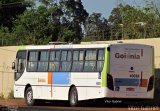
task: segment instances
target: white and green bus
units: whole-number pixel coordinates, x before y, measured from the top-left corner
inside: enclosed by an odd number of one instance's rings
[[[49,45],[31,46],[27,46],[22,50],[18,50],[15,61],[13,65],[13,69],[15,70],[14,97],[17,98],[25,98],[27,105],[35,105],[38,100],[68,100],[71,106],[76,106],[79,101],[86,100],[104,98],[124,98],[147,99],[153,99],[154,95],[154,49],[152,46],[140,44],[117,43],[113,44],[94,44],[57,45]]]

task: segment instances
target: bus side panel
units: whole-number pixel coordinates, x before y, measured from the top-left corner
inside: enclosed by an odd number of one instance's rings
[[[49,96],[50,97],[54,100],[68,100],[68,96],[69,88],[71,87],[67,86],[63,87],[64,86],[53,86],[52,91],[52,96],[53,97]]]
[[[102,94],[101,89],[101,81],[100,77],[101,73],[99,72],[90,72],[86,75],[88,75],[87,80],[88,78],[86,86],[87,88],[87,99],[91,99],[100,98],[101,96],[101,92]]]
[[[78,94],[78,100],[84,100],[87,98],[87,94],[86,90],[87,92],[87,87],[85,87],[87,84],[87,73],[76,72],[72,72],[71,75],[71,85],[73,85],[77,88]]]
[[[44,72],[45,73],[38,73],[36,74],[35,79],[38,82],[34,85],[33,83],[34,94],[33,95],[35,99],[40,99],[57,100],[68,100],[68,93],[70,85],[70,73],[66,72],[48,72],[48,74]]]
[[[17,98],[24,98],[24,92],[25,86],[20,86],[14,85],[14,97]]]

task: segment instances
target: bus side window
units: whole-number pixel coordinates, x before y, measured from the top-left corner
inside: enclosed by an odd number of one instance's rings
[[[60,61],[60,50],[55,50],[50,52],[49,65],[49,71],[59,71]]]
[[[18,59],[18,61],[17,72],[23,72],[25,69],[25,59]]]
[[[82,51],[79,51],[79,61],[83,61],[84,59],[84,51],[80,50]]]
[[[97,66],[97,71],[102,71],[103,66],[104,62],[104,50],[103,49],[99,49],[98,51],[98,55]]]
[[[39,54],[38,69],[38,71],[47,71],[48,69],[48,63],[49,55],[49,51],[40,51]]]
[[[82,70],[83,66],[83,61],[73,61],[72,67],[72,71],[79,72]]]
[[[104,51],[105,50],[102,49],[98,50],[98,60],[104,60]]]
[[[26,61],[26,51],[18,51],[17,56],[16,55],[17,60],[15,61],[17,61],[16,65],[16,69],[15,70],[19,73],[23,73],[25,69]]]
[[[61,66],[60,70],[63,71],[70,71],[71,67],[71,62],[72,64],[71,59],[72,57],[71,50],[63,50],[61,54]]]
[[[60,61],[60,50],[59,50],[57,51],[56,51],[55,55],[55,59],[56,61]]]
[[[75,50],[77,51],[73,51],[73,61],[78,61],[79,59],[79,51]]]
[[[84,67],[84,71],[89,72],[94,72],[96,68],[96,60],[97,56],[96,49],[88,49],[90,50],[86,50],[85,60]]]
[[[85,61],[84,70],[85,71],[90,72],[94,72],[95,70],[96,65],[96,61]]]
[[[72,67],[72,71],[77,72],[78,72],[82,71],[83,65],[84,60],[83,62],[84,55],[84,51],[82,50],[74,50],[73,53],[73,60]]]
[[[29,52],[28,53],[28,64],[27,71],[36,71],[37,69],[38,56],[38,52],[36,51],[31,51]]]

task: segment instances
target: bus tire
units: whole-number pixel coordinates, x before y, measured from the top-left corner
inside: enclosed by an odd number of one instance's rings
[[[78,93],[76,87],[72,87],[69,93],[69,102],[70,106],[74,107],[78,106]]]
[[[33,98],[33,92],[31,87],[27,88],[27,90],[25,92],[25,101],[28,106],[32,106],[35,105],[35,100]]]

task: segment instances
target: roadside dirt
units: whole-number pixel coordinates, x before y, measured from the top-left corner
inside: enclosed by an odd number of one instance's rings
[[[7,99],[5,100],[0,100],[0,106],[26,106],[24,99],[10,99],[12,100]]]

